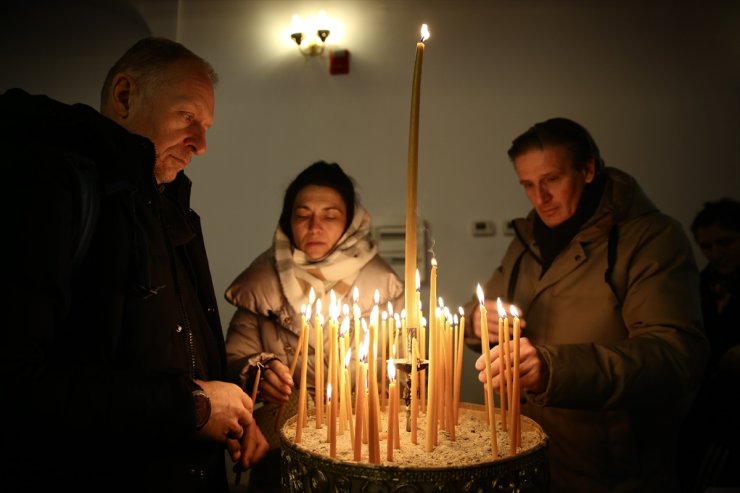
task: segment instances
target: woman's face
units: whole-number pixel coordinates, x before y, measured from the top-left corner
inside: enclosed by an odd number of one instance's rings
[[[347,215],[347,207],[341,195],[334,188],[322,186],[310,185],[300,190],[293,205],[291,220],[291,227],[295,246],[302,251],[312,260],[317,260],[322,258],[332,251],[345,230]]]

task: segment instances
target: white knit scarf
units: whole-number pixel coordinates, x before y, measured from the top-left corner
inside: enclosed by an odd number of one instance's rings
[[[274,247],[277,271],[286,298],[293,308],[309,304],[309,291],[312,286],[317,299],[321,299],[323,315],[326,316],[330,301],[330,291],[333,289],[338,299],[344,298],[348,293],[360,271],[378,253],[378,247],[370,232],[370,215],[361,205],[356,205],[353,221],[329,254],[321,259],[312,262],[302,251],[293,247],[288,238],[278,225],[274,237]]]

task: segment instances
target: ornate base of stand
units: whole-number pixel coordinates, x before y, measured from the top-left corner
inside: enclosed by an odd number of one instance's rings
[[[295,431],[295,415],[281,429],[281,481],[282,491],[294,493],[344,492],[351,493],[447,493],[514,492],[535,493],[548,491],[549,479],[547,460],[547,438],[537,423],[522,415],[522,429],[535,429],[542,437],[538,444],[518,454],[468,465],[463,464],[443,467],[415,467],[384,463],[377,465],[361,462],[342,460],[311,452],[293,442],[285,430]],[[462,402],[461,408],[480,410],[482,406]]]

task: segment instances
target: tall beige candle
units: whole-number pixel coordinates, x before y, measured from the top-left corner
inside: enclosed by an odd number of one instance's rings
[[[491,435],[492,458],[496,458],[498,454],[497,447],[497,432],[495,418],[495,404],[493,396],[493,392],[490,355],[490,345],[488,332],[487,313],[484,303],[485,300],[481,286],[478,283],[477,292],[479,302],[481,329],[481,347],[485,362],[485,367],[486,381],[485,386],[489,428]]]
[[[499,357],[499,363],[500,379],[499,387],[502,427],[503,431],[507,431],[507,411],[510,406],[508,395],[508,378],[507,380],[505,349],[508,345],[508,341],[505,328],[505,324],[507,319],[507,315],[500,298],[497,298],[497,308],[499,317],[498,322],[498,334],[500,354]]]
[[[307,403],[307,376],[308,354],[308,346],[309,338],[307,333],[303,340],[303,346],[300,352],[302,353],[301,364],[301,374],[299,392],[298,417],[296,423],[296,430],[295,443],[301,443],[302,439],[302,430],[305,425],[306,417],[305,411]],[[310,306],[308,306],[306,312],[306,318],[310,320]],[[306,331],[308,331],[308,327],[306,327]]]
[[[519,362],[520,358],[520,321],[518,312],[514,306],[511,306],[510,310],[513,316],[513,351],[514,353],[513,366],[512,419],[512,424],[514,440],[514,447],[511,454],[516,453],[516,448],[521,446],[521,430],[520,407],[520,386],[519,382],[520,374]]]
[[[318,430],[323,426],[324,394],[324,381],[323,333],[323,324],[321,312],[321,299],[317,299],[315,304],[316,312],[314,315],[314,327],[315,339],[314,343],[315,351],[314,365],[315,407],[315,425]]]
[[[414,278],[416,268],[417,246],[417,196],[419,119],[421,75],[425,45],[424,42],[429,36],[427,25],[423,24],[421,30],[421,39],[416,46],[416,54],[413,77],[410,117],[408,155],[406,207],[405,242],[405,302],[408,328],[419,328],[417,317],[417,306],[415,305]]]

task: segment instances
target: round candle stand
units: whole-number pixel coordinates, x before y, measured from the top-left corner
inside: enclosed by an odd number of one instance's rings
[[[297,416],[292,416],[281,429],[281,491],[291,493],[484,493],[491,492],[546,493],[549,489],[549,473],[547,453],[548,439],[537,423],[522,415],[524,430],[534,430],[542,438],[539,443],[517,454],[469,464],[459,463],[442,466],[417,466],[384,462],[377,464],[332,458],[326,454],[313,452],[300,444],[295,444],[293,439]],[[478,404],[461,403],[461,409],[472,410],[483,415],[483,408]]]

